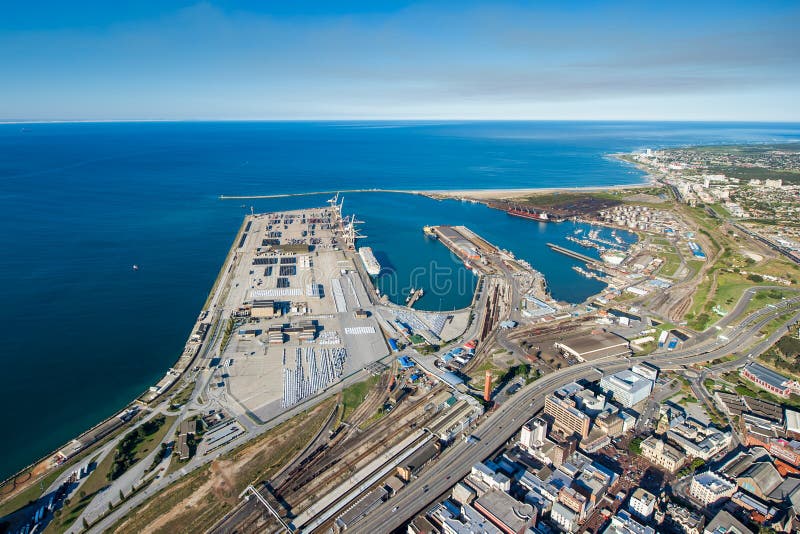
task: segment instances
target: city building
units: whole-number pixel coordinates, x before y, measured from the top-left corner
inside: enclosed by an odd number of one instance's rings
[[[737,485],[709,471],[694,475],[689,488],[689,494],[704,506],[713,504],[722,499],[731,497],[737,489]]]
[[[686,457],[681,451],[670,445],[653,435],[651,435],[640,443],[641,453],[643,457],[652,463],[663,468],[672,473],[676,472],[685,463]]]
[[[575,402],[570,399],[562,399],[552,394],[547,396],[545,400],[544,413],[553,418],[553,426],[561,429],[568,435],[576,434],[583,438],[588,437],[591,421],[590,417],[576,408]]]
[[[635,489],[631,496],[628,507],[633,514],[638,517],[647,520],[652,516],[655,507],[656,499],[655,495],[640,487]]]
[[[510,488],[510,480],[507,476],[492,469],[484,463],[479,462],[472,466],[471,472],[465,480],[468,484],[477,490],[479,495],[493,489],[508,491]]]
[[[503,534],[501,530],[494,525],[490,520],[470,505],[461,504],[460,513],[456,514],[443,505],[441,505],[431,514],[435,519],[439,520],[444,534],[473,534],[477,532],[488,534]]]
[[[616,515],[612,517],[609,526],[604,530],[604,534],[655,534],[656,531],[651,527],[642,525],[638,522],[625,511],[621,510]]]
[[[773,491],[783,482],[783,478],[771,462],[768,460],[758,461],[753,463],[740,474],[736,478],[738,486],[761,499],[768,498],[769,494]]]
[[[704,534],[751,534],[752,531],[725,510],[720,510],[706,526],[704,530]]]
[[[624,430],[624,419],[617,413],[613,413],[606,411],[599,414],[595,421],[595,426],[600,430],[610,437],[613,438],[623,434]]]
[[[588,508],[588,502],[585,496],[572,487],[564,486],[558,491],[557,501],[576,513],[579,521],[583,520]]]
[[[423,515],[418,515],[410,522],[407,528],[407,534],[439,534],[439,529],[435,526]]]
[[[706,461],[722,451],[727,449],[731,443],[732,437],[731,433],[726,431],[721,431],[712,426],[705,426],[684,422],[672,425],[667,432],[667,438],[682,448],[688,456],[702,459]]]
[[[504,491],[492,490],[479,497],[474,501],[473,506],[503,532],[507,534],[523,534],[527,528],[535,523],[536,517],[536,511],[532,505],[520,502]]]
[[[565,532],[572,533],[578,528],[578,514],[560,502],[555,502],[551,510],[551,514],[550,518],[552,522]]]
[[[403,481],[408,482],[431,460],[438,454],[439,450],[435,443],[429,442],[423,446],[406,460],[401,465],[397,467],[398,477]]]
[[[774,394],[788,399],[792,392],[796,392],[800,391],[800,386],[797,382],[759,364],[754,362],[750,362],[742,368],[740,372],[742,376],[756,385]]]
[[[603,376],[600,382],[600,386],[603,390],[611,393],[613,400],[628,408],[632,407],[648,397],[653,387],[653,381],[643,377],[643,376],[630,370],[624,370],[614,374]]]
[[[539,417],[529,420],[522,428],[520,432],[520,445],[525,449],[530,450],[540,448],[544,445],[547,433],[547,422]]]
[[[678,532],[685,534],[703,534],[703,528],[705,521],[703,516],[677,504],[670,502],[666,504],[665,510],[657,510],[654,516],[659,525],[664,525],[659,530]]]

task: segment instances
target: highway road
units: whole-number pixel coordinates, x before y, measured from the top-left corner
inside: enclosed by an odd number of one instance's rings
[[[755,313],[743,322],[744,327],[732,332],[727,340],[715,340],[699,344],[692,348],[665,354],[623,359],[606,359],[578,364],[544,377],[525,387],[495,412],[490,414],[473,434],[479,440],[472,443],[459,441],[446,450],[438,461],[425,470],[396,496],[381,505],[351,530],[360,533],[386,532],[396,530],[421,511],[447,494],[455,482],[466,476],[473,465],[489,456],[506,443],[530,417],[543,408],[545,395],[574,380],[599,378],[600,373],[611,373],[621,370],[638,361],[649,361],[657,366],[678,367],[711,360],[738,350],[747,350],[747,354],[739,355],[738,361],[763,352],[786,331],[785,327],[800,319],[800,298],[786,300],[774,308],[766,308]],[[757,341],[758,332],[769,322],[790,310],[797,312],[768,338]]]

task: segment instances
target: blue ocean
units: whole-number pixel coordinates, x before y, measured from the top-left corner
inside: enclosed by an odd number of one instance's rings
[[[160,377],[178,356],[245,213],[320,205],[329,195],[246,201],[220,200],[219,195],[256,195],[373,188],[406,190],[602,186],[642,183],[643,173],[608,157],[613,152],[693,144],[800,141],[800,124],[558,122],[258,122],[178,123],[140,123],[0,124],[0,322],[4,381],[0,393],[4,413],[0,457],[0,477],[8,476],[124,406]],[[423,237],[423,224],[462,224],[528,261],[545,274],[554,297],[577,303],[602,287],[571,270],[572,260],[549,251],[545,242],[560,242],[573,231],[572,223],[547,225],[514,218],[481,205],[402,194],[356,193],[345,195],[344,212],[357,215],[366,238],[358,244],[371,246],[390,273],[376,283],[397,302],[411,286],[432,289],[418,304],[425,309],[451,309],[468,305],[476,279],[441,244]]]

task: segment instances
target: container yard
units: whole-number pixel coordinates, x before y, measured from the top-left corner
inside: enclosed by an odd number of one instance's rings
[[[230,273],[232,280],[222,302],[225,334],[218,354],[212,354],[203,364],[212,373],[208,394],[237,416],[245,413],[266,420],[324,391],[344,378],[359,372],[367,365],[389,354],[390,349],[373,312],[373,292],[369,275],[380,268],[369,249],[356,251],[355,241],[358,236],[355,219],[342,217],[340,205],[333,202],[327,207],[247,216]]]

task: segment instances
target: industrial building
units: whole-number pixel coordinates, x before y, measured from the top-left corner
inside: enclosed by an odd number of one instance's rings
[[[436,442],[429,442],[423,446],[397,467],[398,477],[403,481],[408,482],[430,461],[438,455],[439,448]]]
[[[790,379],[755,362],[750,362],[741,369],[741,375],[753,383],[762,388],[784,398],[789,398],[792,392],[796,392],[800,391],[800,385],[795,381]]]
[[[600,382],[600,387],[605,391],[611,392],[614,400],[625,407],[629,408],[646,399],[649,395],[653,386],[653,382],[639,374],[629,370],[624,370],[614,374],[603,376]]]
[[[270,300],[254,299],[252,303],[251,312],[251,317],[258,318],[266,318],[270,319],[280,315],[279,310],[276,315],[275,300]]]
[[[604,331],[596,333],[588,334],[574,337],[554,344],[554,347],[566,355],[571,356],[581,362],[612,356],[628,356],[630,352],[629,342],[625,339],[613,333]]]

